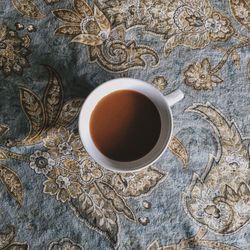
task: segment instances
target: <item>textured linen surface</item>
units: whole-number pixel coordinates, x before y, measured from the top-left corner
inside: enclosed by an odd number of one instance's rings
[[[245,0],[101,0],[91,1],[77,0],[1,0],[0,5],[0,249],[78,249],[164,250],[193,249],[250,250],[250,174],[249,166],[250,106],[250,0]],[[180,87],[186,97],[173,107],[174,125],[174,135],[168,149],[156,164],[136,173],[122,174],[107,171],[93,161],[84,149],[79,138],[77,127],[77,118],[84,99],[94,88],[103,82],[118,77],[130,77],[140,79],[152,84],[165,95]]]

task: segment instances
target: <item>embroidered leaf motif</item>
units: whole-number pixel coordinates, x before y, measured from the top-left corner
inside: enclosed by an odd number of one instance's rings
[[[118,195],[116,191],[108,184],[104,182],[99,182],[98,181],[97,186],[99,190],[106,199],[110,201],[115,209],[119,212],[124,214],[125,216],[134,221],[135,219],[135,217],[133,213],[129,207],[127,205],[120,195]]]
[[[79,14],[81,14],[82,17],[85,17],[86,15],[91,16],[93,15],[93,12],[90,6],[83,0],[74,0],[74,5]]]
[[[8,157],[5,150],[2,148],[0,148],[0,160],[4,160],[8,159]]]
[[[105,31],[109,33],[111,29],[111,25],[109,21],[100,9],[95,5],[94,6],[94,16],[99,26],[102,31]]]
[[[40,10],[36,4],[35,4],[33,0],[12,0],[12,2],[14,6],[22,15],[30,17],[36,19],[41,19],[45,17],[45,16]]]
[[[239,1],[233,0],[229,0],[230,4],[232,13],[237,21],[239,22],[248,29],[250,29],[250,14],[249,16],[250,10],[250,3],[246,0],[237,0]]]
[[[179,157],[182,162],[184,167],[186,167],[188,163],[188,155],[186,149],[182,143],[182,141],[181,143],[177,137],[173,136],[169,145],[169,148],[172,153],[178,157]]]
[[[66,9],[60,9],[56,10],[52,12],[59,20],[70,23],[78,25],[81,23],[81,18],[73,11]]]
[[[198,222],[206,226],[216,233],[227,234],[234,232],[238,230],[248,223],[250,218],[250,212],[243,206],[248,206],[247,202],[240,200],[241,193],[235,190],[246,190],[247,186],[242,183],[248,183],[250,174],[249,167],[249,152],[248,145],[246,145],[245,140],[241,135],[239,130],[234,122],[226,119],[220,111],[210,104],[200,104],[198,103],[188,108],[188,111],[196,112],[202,115],[213,127],[218,143],[218,149],[215,156],[210,156],[207,166],[201,177],[196,174],[193,175],[193,179],[185,195],[186,207],[186,211]],[[245,194],[243,200],[247,200]]]
[[[0,179],[6,187],[11,196],[15,198],[19,205],[22,205],[23,201],[23,195],[24,197],[23,190],[23,189],[21,181],[16,173],[10,169],[4,166],[0,165]]]
[[[179,33],[181,34],[176,34],[176,35],[169,38],[164,46],[165,56],[169,56],[172,51],[178,46],[186,45],[187,47],[196,48],[202,48],[208,45],[209,44],[209,40],[206,33],[201,34],[199,33],[187,33],[185,36],[184,33]]]
[[[0,124],[0,136],[4,135],[9,129],[9,127],[8,126],[4,124]]]
[[[103,197],[97,187],[93,184],[86,189],[77,199],[72,199],[70,203],[71,207],[79,218],[84,221],[89,225],[93,227],[97,230],[101,232],[110,239],[113,244],[117,244],[117,235],[118,231],[117,216],[113,208],[109,202],[105,199]]]
[[[0,148],[0,160],[13,159],[18,160],[25,161],[27,160],[27,156],[24,154],[20,154],[12,152],[5,148],[1,147]]]
[[[89,34],[80,34],[78,35],[71,40],[71,42],[75,42],[80,43],[87,45],[94,46],[101,45],[103,42],[102,38],[100,36]]]
[[[80,27],[79,25],[75,26],[67,25],[63,25],[65,26],[62,26],[58,28],[55,30],[55,34],[73,35],[77,35],[77,34],[81,33]]]
[[[9,245],[10,245],[13,240],[15,236],[15,230],[13,226],[8,226],[6,230],[4,232],[0,232],[0,249],[4,249]]]
[[[22,108],[27,117],[29,121],[30,126],[30,130],[26,140],[34,138],[38,136],[44,128],[45,120],[44,108],[42,103],[37,95],[30,90],[29,90],[25,88],[20,88],[20,100]]]
[[[147,62],[149,61],[151,66],[157,65],[159,61],[159,57],[157,53],[152,49],[146,46],[142,45],[137,45],[134,41],[126,43],[118,40],[107,43],[103,43],[102,46],[89,47],[89,54],[91,62],[96,62],[105,69],[114,72],[122,72],[137,67],[145,67]],[[151,58],[151,61],[145,59],[145,55]]]
[[[126,197],[128,196],[132,196],[136,197],[149,192],[162,180],[165,175],[158,170],[152,167],[151,167],[132,173],[118,173],[114,174],[113,178],[112,179],[112,185],[118,194],[119,194]]]
[[[47,115],[46,128],[48,128],[54,125],[56,121],[59,116],[62,106],[63,102],[63,90],[61,81],[60,77],[56,71],[52,68],[50,66],[46,66],[47,69],[49,73],[49,79],[43,98],[43,103],[46,115]]]
[[[233,150],[233,151],[238,150],[238,154],[244,150],[244,157],[246,153],[247,155],[247,150],[242,144],[242,139],[240,134],[237,128],[234,123],[230,122],[229,122],[215,109],[208,103],[209,104],[203,105],[204,104],[198,105],[193,105],[195,106],[189,108],[188,111],[191,111],[196,112],[201,114],[214,126],[215,130],[219,132],[222,147],[223,153]]]
[[[75,120],[79,113],[82,105],[84,101],[85,100],[80,98],[77,98],[67,101],[63,106],[57,122],[59,126],[64,126],[64,127],[70,124]]]

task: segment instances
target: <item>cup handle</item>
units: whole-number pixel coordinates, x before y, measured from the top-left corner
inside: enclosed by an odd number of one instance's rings
[[[176,90],[165,96],[166,101],[170,107],[172,106],[184,98],[184,93],[179,89]]]

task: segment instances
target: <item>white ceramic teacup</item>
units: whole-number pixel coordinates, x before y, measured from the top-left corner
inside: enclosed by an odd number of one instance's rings
[[[95,89],[90,94],[85,101],[82,107],[79,118],[79,133],[84,146],[89,155],[99,164],[109,170],[121,172],[129,172],[141,169],[150,165],[156,161],[165,151],[171,139],[173,127],[173,116],[170,107],[182,99],[184,95],[180,90],[176,90],[165,97],[159,90],[158,90],[150,84],[140,80],[129,78],[119,78],[105,82]],[[150,152],[138,160],[127,162],[122,162],[113,160],[107,157],[99,151],[99,150],[95,145],[92,139],[90,131],[90,120],[92,112],[99,101],[105,96],[117,90],[134,90],[148,97],[156,106],[159,112],[161,120],[161,129],[159,138],[156,144]]]

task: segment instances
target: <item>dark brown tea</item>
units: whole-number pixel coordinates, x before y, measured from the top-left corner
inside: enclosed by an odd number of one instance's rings
[[[159,113],[156,107],[149,98],[138,92],[130,90],[119,90],[121,91],[116,91],[106,96],[98,102],[91,116],[90,125],[90,130],[92,138],[97,148],[106,156],[117,161],[131,161],[136,160],[146,155],[156,144],[160,134],[161,126],[161,122]]]

